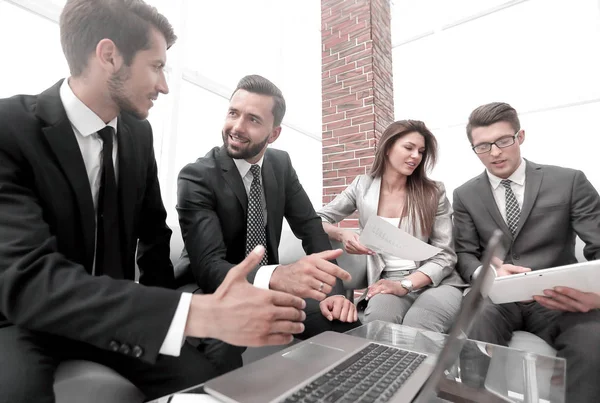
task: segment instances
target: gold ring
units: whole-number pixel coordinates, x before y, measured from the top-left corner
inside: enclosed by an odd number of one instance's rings
[[[320,293],[322,291],[324,286],[324,282],[321,282],[319,288]]]

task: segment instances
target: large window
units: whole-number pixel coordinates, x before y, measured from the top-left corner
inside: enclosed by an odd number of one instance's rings
[[[527,138],[522,148],[524,156],[536,162],[582,169],[596,188],[600,190],[600,175],[595,162],[599,141],[596,133],[600,132],[600,54],[600,2],[593,0],[457,1],[453,2],[435,1],[399,0],[393,2],[392,25],[395,113],[397,119],[410,118],[423,120],[435,133],[440,144],[440,161],[433,174],[437,179],[443,180],[450,191],[484,169],[469,146],[464,128],[470,112],[479,105],[494,101],[508,102],[518,110]]]
[[[221,145],[221,131],[229,96],[240,78],[248,74],[262,74],[282,89],[288,106],[281,138],[272,146],[288,151],[311,200],[319,206],[321,198],[321,65],[320,2],[316,0],[227,0],[210,2],[193,0],[147,0],[170,20],[179,38],[168,54],[168,81],[171,93],[160,97],[149,117],[154,133],[156,154],[164,201],[168,211],[170,224],[176,224],[176,178],[182,167],[202,156],[213,147]],[[0,98],[20,93],[38,93],[69,73],[62,54],[57,21],[65,0],[0,0],[0,34],[5,45],[4,52],[10,61],[0,66]]]

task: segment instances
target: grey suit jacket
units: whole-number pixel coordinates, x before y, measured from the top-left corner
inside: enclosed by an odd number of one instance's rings
[[[457,268],[464,280],[470,281],[473,273],[481,264],[480,260],[484,252],[487,243],[494,229],[500,228],[504,232],[503,243],[506,254],[503,262],[531,268],[532,270],[548,268],[577,262],[574,250],[576,234],[585,242],[584,255],[588,260],[600,259],[600,196],[581,171],[549,165],[539,165],[526,160],[526,178],[524,199],[519,224],[513,237],[496,204],[486,171],[456,189],[453,196],[455,249],[458,256]]]
[[[418,221],[415,226],[416,230],[412,235],[421,240],[442,249],[442,251],[426,261],[415,262],[419,270],[430,277],[434,286],[445,284],[461,287],[466,285],[455,271],[456,255],[453,249],[452,226],[452,208],[445,194],[444,184],[438,182],[439,192],[439,204],[431,235],[424,235]],[[320,210],[317,214],[329,223],[334,224],[351,215],[356,209],[359,213],[359,225],[362,230],[371,216],[377,216],[381,183],[381,177],[374,178],[369,175],[360,175],[348,187],[331,202]],[[380,255],[367,256],[367,276],[369,285],[378,281],[385,266],[384,262]],[[408,223],[411,229],[413,223]]]

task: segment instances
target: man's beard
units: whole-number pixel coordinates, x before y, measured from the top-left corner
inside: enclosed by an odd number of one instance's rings
[[[108,86],[110,97],[120,110],[126,112],[133,114],[137,118],[141,120],[146,118],[146,116],[141,116],[127,95],[124,84],[130,77],[130,70],[128,66],[124,66],[111,76],[108,82]]]
[[[223,142],[226,148],[227,154],[230,158],[237,159],[242,159],[246,160],[251,159],[257,156],[264,148],[268,142],[270,136],[267,136],[264,141],[255,144],[251,143],[247,143],[243,149],[238,149],[236,150],[232,149],[228,142],[229,135],[224,131],[222,133]]]

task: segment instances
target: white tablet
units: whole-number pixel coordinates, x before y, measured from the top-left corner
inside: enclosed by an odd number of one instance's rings
[[[496,277],[489,294],[490,299],[496,304],[531,300],[534,295],[544,295],[543,291],[547,289],[551,289],[557,286],[563,286],[573,288],[585,292],[595,292],[600,293],[600,260],[596,260],[563,266],[524,273],[500,277]]]

